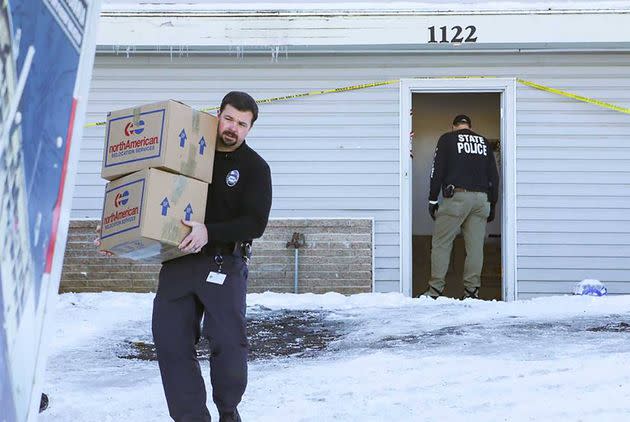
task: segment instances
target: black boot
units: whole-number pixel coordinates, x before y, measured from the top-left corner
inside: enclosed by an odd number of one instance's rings
[[[479,294],[478,296],[479,288],[477,287],[473,288],[475,289],[464,288],[464,294],[462,298],[462,300],[470,298],[475,299],[479,299]]]
[[[429,284],[429,288],[422,296],[432,297],[430,298],[434,299],[434,300],[443,295],[443,291],[440,291],[436,288],[430,285]]]
[[[237,410],[233,411],[235,412],[229,413],[221,413],[219,422],[242,422],[242,421],[239,414]]]
[[[47,409],[49,404],[49,400],[48,396],[44,393],[42,393],[41,396],[40,400],[39,413],[41,413]]]

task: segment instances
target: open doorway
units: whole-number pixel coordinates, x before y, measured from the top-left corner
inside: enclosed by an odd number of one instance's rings
[[[513,301],[518,297],[517,285],[516,200],[516,80],[512,78],[472,78],[421,78],[400,80],[400,291],[407,296],[412,296],[414,291],[413,274],[413,220],[414,212],[427,213],[428,200],[427,195],[423,196],[419,205],[414,208],[413,200],[416,187],[428,189],[429,179],[419,180],[415,185],[413,178],[412,139],[410,135],[413,127],[412,102],[416,95],[439,94],[455,94],[455,95],[488,93],[493,94],[500,99],[500,167],[499,175],[501,184],[499,194],[500,217],[496,223],[501,229],[500,247],[501,259],[501,300]],[[435,132],[444,132],[450,129],[453,116],[444,116],[440,113],[439,125],[444,118],[444,126]],[[483,128],[476,124],[475,108],[468,113],[473,120],[473,128],[482,132]],[[433,147],[428,148],[431,161],[433,156]],[[432,142],[437,142],[437,135]],[[432,109],[439,111],[434,105]],[[463,112],[459,109],[455,114]],[[421,154],[418,149],[415,154]]]
[[[442,134],[451,130],[451,122],[456,115],[463,114],[470,116],[472,123],[472,130],[481,135],[492,145],[500,174],[501,93],[413,93],[412,98],[412,125],[413,135],[412,183],[414,187],[412,193],[412,296],[418,296],[427,290],[430,273],[431,242],[434,223],[427,210],[429,191],[429,180],[433,156],[437,141]],[[501,205],[497,204],[495,220],[487,225],[484,249],[484,263],[481,280],[480,298],[502,300],[501,251]],[[464,290],[462,279],[464,262],[466,255],[463,238],[461,232],[454,240],[444,294],[448,297],[461,297]]]

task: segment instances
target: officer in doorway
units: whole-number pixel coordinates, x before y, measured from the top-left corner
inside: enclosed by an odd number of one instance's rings
[[[192,229],[178,247],[189,254],[163,263],[159,276],[159,283],[153,306],[152,332],[170,416],[177,422],[210,422],[211,417],[206,404],[206,390],[194,346],[202,336],[208,338],[211,350],[210,357],[212,396],[220,415],[220,422],[241,422],[237,407],[247,386],[248,341],[246,334],[246,299],[248,268],[252,241],[262,235],[266,227],[271,206],[272,188],[270,169],[265,160],[246,144],[245,138],[258,116],[258,108],[254,99],[247,93],[232,91],[223,98],[218,115],[218,130],[212,182],[208,188],[207,204],[204,224],[181,220]]]
[[[464,291],[463,298],[477,298],[481,284],[480,277],[483,264],[483,252],[486,222],[493,221],[498,197],[499,177],[492,147],[484,137],[472,131],[471,119],[465,115],[459,115],[454,118],[452,125],[453,130],[442,135],[437,143],[430,180],[429,212],[435,223],[432,240],[431,263],[431,276],[428,289],[424,295],[436,298],[442,295],[445,287],[445,278],[448,268],[454,238],[461,229],[464,237],[466,253],[463,277]],[[441,188],[444,201],[439,205],[437,200]]]

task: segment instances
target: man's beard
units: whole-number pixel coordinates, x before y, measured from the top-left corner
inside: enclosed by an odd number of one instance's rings
[[[229,131],[224,131],[219,137],[219,142],[226,146],[233,146],[238,143],[238,135],[233,132]],[[232,139],[228,138],[226,139],[224,136],[225,134],[229,135]]]

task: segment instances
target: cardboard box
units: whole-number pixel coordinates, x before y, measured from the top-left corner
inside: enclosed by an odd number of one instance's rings
[[[159,168],[200,180],[211,184],[218,120],[215,116],[195,110],[185,104],[172,100],[142,106],[110,112],[107,118],[101,177],[110,181],[144,168]]]
[[[198,180],[156,169],[148,168],[108,183],[106,187],[101,224],[101,250],[109,250],[121,257],[150,262],[163,262],[184,255],[177,247],[191,229],[182,223],[182,219],[204,223],[208,185]]]

